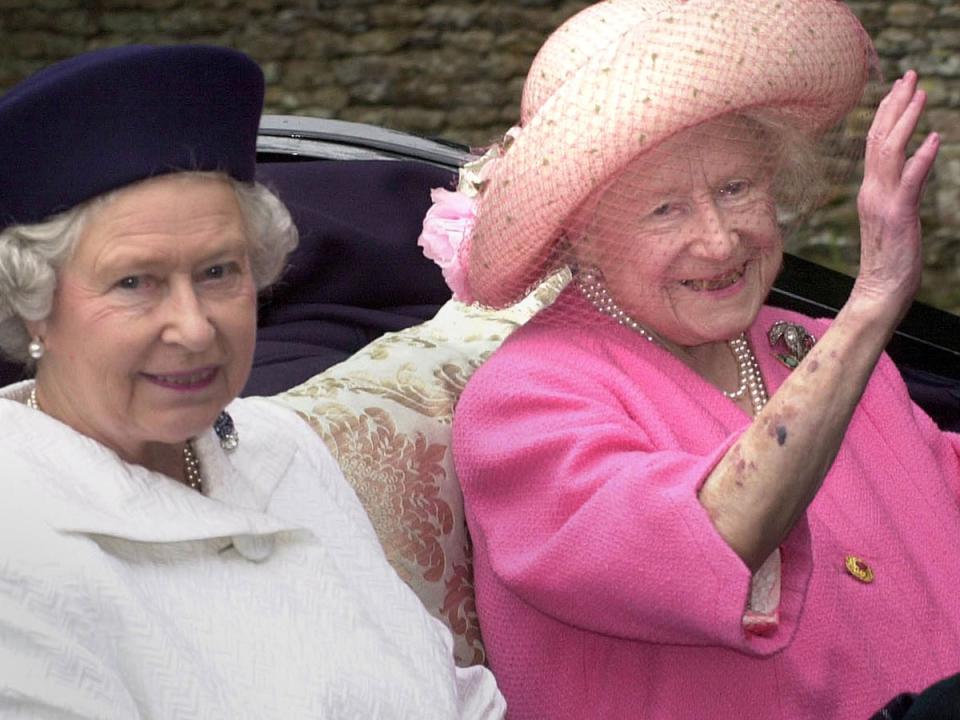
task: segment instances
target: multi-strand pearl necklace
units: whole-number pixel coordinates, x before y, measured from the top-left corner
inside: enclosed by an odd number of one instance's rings
[[[745,335],[745,333],[727,342],[737,364],[739,384],[734,391],[721,390],[724,396],[735,401],[747,395],[750,400],[754,415],[760,412],[768,400],[768,396],[756,358]],[[656,337],[634,320],[617,304],[594,272],[582,269],[577,275],[579,288],[584,296],[601,312],[613,318],[620,324],[633,330],[652,343],[663,346]]]
[[[202,474],[199,459],[196,454],[191,440],[187,440],[184,445],[183,452],[185,484],[192,489],[202,493]],[[31,409],[39,411],[40,409],[37,397],[36,384],[34,384],[26,400],[26,405]]]
[[[760,373],[759,364],[744,333],[737,338],[728,341],[728,345],[733,353],[738,367],[739,385],[735,392],[722,391],[725,396],[736,401],[747,394],[750,400],[754,415],[758,415],[768,401],[768,395]]]

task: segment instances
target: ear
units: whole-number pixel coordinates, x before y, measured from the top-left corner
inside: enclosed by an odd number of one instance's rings
[[[45,338],[47,333],[47,321],[45,320],[33,321],[28,320],[23,322],[31,339],[36,338]]]

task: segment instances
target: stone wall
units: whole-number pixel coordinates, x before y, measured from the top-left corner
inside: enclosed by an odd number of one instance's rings
[[[533,55],[549,31],[588,2],[573,0],[391,0],[86,0],[0,0],[0,90],[6,89],[28,73],[55,60],[95,47],[132,42],[208,42],[233,46],[246,51],[262,64],[268,77],[267,112],[319,115],[372,123],[482,145],[498,137],[516,119],[523,78]],[[911,66],[919,70],[930,99],[925,124],[943,134],[943,147],[923,205],[927,244],[927,297],[960,311],[960,3],[956,0],[918,0],[911,2],[851,0],[850,4],[877,42],[885,77],[892,78]],[[854,206],[848,201],[831,210],[806,238],[795,242],[793,249],[847,270],[856,258]]]

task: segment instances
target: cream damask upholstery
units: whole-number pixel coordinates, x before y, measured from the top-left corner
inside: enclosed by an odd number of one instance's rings
[[[552,300],[568,279],[557,275],[520,304],[498,312],[450,301],[431,320],[403,331],[385,334],[346,360],[272,399],[293,409],[311,425],[328,446],[365,507],[392,566],[420,598],[429,611],[446,623],[454,634],[456,661],[463,666],[484,662],[485,656],[474,604],[470,547],[463,514],[463,504],[450,450],[453,409],[470,375],[512,331]]]

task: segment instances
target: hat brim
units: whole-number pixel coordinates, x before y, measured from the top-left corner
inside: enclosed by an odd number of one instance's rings
[[[636,159],[676,133],[724,115],[759,108],[782,116],[798,129],[813,135],[834,125],[861,100],[873,60],[872,43],[851,10],[835,0],[802,0],[765,4],[693,0],[625,30],[622,36],[580,68],[545,102],[491,171],[479,206],[470,246],[469,281],[474,296],[485,305],[502,308],[516,301],[550,269],[546,261],[569,216],[594,192]]]

